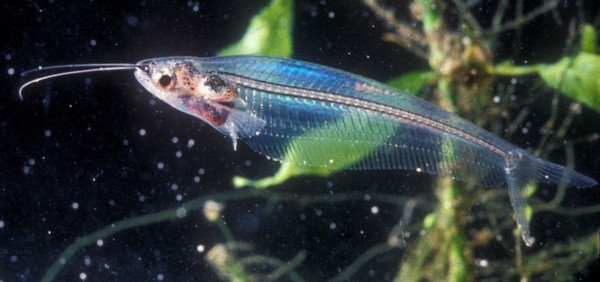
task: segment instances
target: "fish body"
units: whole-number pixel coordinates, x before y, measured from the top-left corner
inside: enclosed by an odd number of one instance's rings
[[[538,158],[466,120],[433,105],[419,98],[365,77],[327,67],[301,61],[257,56],[234,56],[229,57],[167,57],[144,60],[135,64],[98,64],[54,66],[46,69],[94,68],[64,72],[26,82],[19,90],[19,95],[26,86],[50,78],[66,75],[91,72],[135,69],[134,75],[141,85],[154,95],[175,108],[200,119],[231,138],[235,151],[239,138],[256,151],[271,158],[306,166],[359,169],[403,169],[450,177],[487,187],[507,187],[523,240],[529,247],[534,243],[525,213],[525,189],[530,182],[563,183],[571,187],[582,187],[598,185],[596,181],[573,170]]]
[[[567,186],[580,187],[597,185],[596,181],[570,169],[540,159],[462,118],[439,108],[419,98],[402,92],[376,81],[343,71],[301,61],[255,56],[205,57],[171,57],[146,60],[137,64],[136,78],[150,92],[179,110],[202,119],[221,132],[231,137],[235,150],[238,139],[242,139],[256,151],[269,157],[285,161],[295,161],[297,165],[328,167],[340,162],[354,169],[403,169],[420,171],[435,175],[446,175],[468,182],[490,187],[508,187],[510,198],[523,239],[527,245],[533,245],[534,239],[530,234],[525,212],[525,187],[531,182],[559,183],[564,180]],[[364,157],[358,159],[352,151],[363,152]]]

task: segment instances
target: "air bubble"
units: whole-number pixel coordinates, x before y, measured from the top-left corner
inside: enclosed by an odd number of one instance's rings
[[[377,214],[379,213],[379,209],[378,206],[375,206],[371,207],[371,213],[373,214]]]

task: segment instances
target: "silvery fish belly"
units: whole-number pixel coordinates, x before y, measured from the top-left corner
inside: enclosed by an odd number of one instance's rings
[[[256,151],[269,157],[285,161],[293,161],[300,165],[327,167],[342,163],[354,169],[403,169],[420,171],[435,175],[446,175],[468,182],[490,187],[508,187],[510,197],[523,238],[527,245],[533,244],[525,214],[524,189],[530,181],[558,184],[563,179],[568,186],[579,187],[597,185],[596,181],[572,170],[540,159],[469,122],[418,98],[372,80],[339,70],[300,61],[252,56],[206,58],[184,57],[171,57],[146,60],[137,64],[136,77],[145,88],[159,98],[180,110],[203,120],[232,139],[235,150],[238,138],[243,140]]]

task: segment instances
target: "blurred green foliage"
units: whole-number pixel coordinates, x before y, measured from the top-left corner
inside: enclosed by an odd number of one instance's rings
[[[293,53],[293,43],[292,34],[294,17],[293,0],[272,0],[268,6],[252,18],[244,35],[239,41],[227,47],[217,54],[221,56],[238,55],[247,54],[269,56],[286,58],[290,58]]]

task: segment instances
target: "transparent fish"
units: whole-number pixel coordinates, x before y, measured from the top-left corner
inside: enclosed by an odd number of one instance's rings
[[[235,150],[239,138],[260,154],[283,161],[292,161],[299,165],[322,167],[335,167],[341,163],[351,169],[402,169],[423,172],[433,175],[451,176],[460,180],[489,187],[507,187],[524,243],[530,246],[534,243],[525,214],[525,189],[530,182],[557,184],[563,181],[569,187],[582,187],[598,185],[596,181],[575,171],[538,158],[458,116],[445,111],[419,98],[370,79],[336,69],[299,61],[255,56],[234,56],[205,58],[187,57],[168,57],[145,60],[136,64],[80,65],[89,69],[66,72],[31,81],[23,86],[48,78],[75,73],[127,69],[135,69],[135,77],[152,94],[179,110],[201,119],[231,138]],[[55,67],[73,68],[77,65]]]

